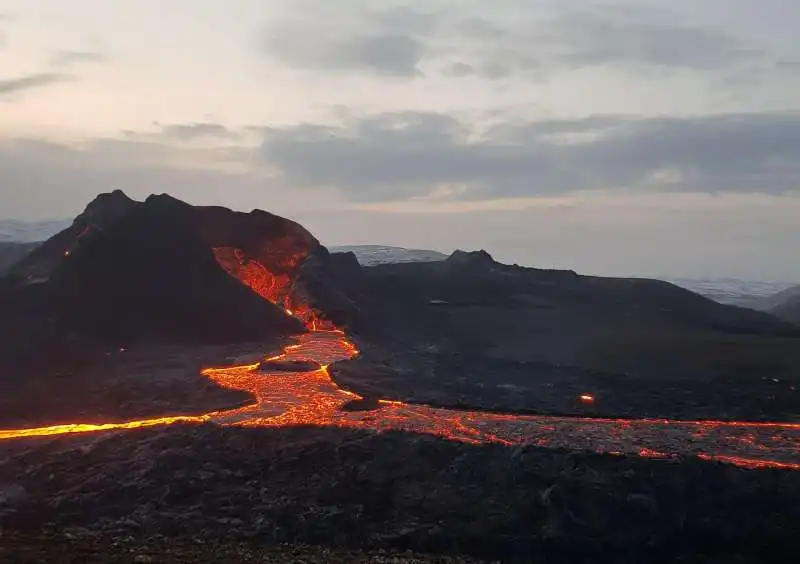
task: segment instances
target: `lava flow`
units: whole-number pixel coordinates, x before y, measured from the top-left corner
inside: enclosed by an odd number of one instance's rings
[[[378,430],[402,430],[437,435],[448,439],[476,443],[524,444],[659,458],[693,456],[754,468],[779,468],[800,470],[800,424],[650,420],[621,420],[571,417],[530,416],[450,410],[381,399],[373,411],[344,410],[344,405],[360,396],[339,388],[330,378],[327,368],[331,363],[353,357],[358,353],[343,333],[321,318],[299,298],[291,275],[303,258],[301,254],[288,251],[271,255],[275,273],[234,247],[216,247],[214,251],[217,261],[226,272],[305,323],[309,330],[279,355],[268,359],[271,367],[280,367],[281,362],[310,361],[321,368],[304,372],[260,371],[261,364],[205,369],[203,374],[223,387],[249,392],[255,399],[254,403],[244,407],[201,415],[158,418],[114,424],[72,424],[20,430],[0,430],[0,440],[19,438],[130,429],[177,423],[213,422],[218,424],[257,427],[300,425],[334,426]],[[580,398],[583,403],[593,403],[594,397],[585,395]]]
[[[661,458],[692,456],[754,468],[776,468],[800,470],[800,424],[653,420],[618,420],[610,419],[514,415],[451,410],[384,400],[372,411],[349,411],[342,407],[359,396],[337,387],[328,374],[327,364],[352,357],[358,353],[342,331],[313,331],[301,336],[296,343],[285,348],[282,354],[268,359],[274,363],[312,360],[322,368],[305,372],[261,372],[258,364],[204,370],[203,374],[221,386],[249,392],[255,397],[255,403],[245,407],[192,417],[161,418],[117,424],[95,425],[68,425],[22,430],[0,431],[0,439],[5,439],[135,428],[182,422],[214,422],[218,424],[257,427],[309,425],[408,431],[432,434],[449,439],[473,443],[530,444],[542,446]]]
[[[632,420],[539,416],[522,416],[481,412],[460,411],[382,400],[375,411],[348,411],[342,407],[359,396],[335,386],[325,365],[354,356],[357,352],[341,331],[316,331],[303,336],[297,344],[289,347],[271,361],[292,361],[313,360],[324,366],[319,370],[300,373],[276,372],[268,373],[258,372],[258,365],[204,370],[204,374],[222,386],[248,391],[256,397],[255,405],[210,415],[211,420],[224,424],[251,426],[317,425],[386,430],[392,429],[433,434],[449,439],[477,443],[525,444],[652,457],[696,456],[754,468],[800,469],[800,423],[761,423],[710,421]]]
[[[262,297],[284,309],[286,313],[299,319],[312,331],[336,329],[331,322],[322,319],[309,307],[296,297],[292,274],[306,255],[302,252],[292,252],[285,250],[291,246],[276,245],[277,251],[272,253],[271,258],[275,264],[270,267],[274,270],[267,269],[260,261],[246,255],[241,249],[230,247],[214,247],[213,251],[217,262],[223,270]]]

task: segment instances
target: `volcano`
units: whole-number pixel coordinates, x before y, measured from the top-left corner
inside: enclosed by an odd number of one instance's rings
[[[330,255],[314,236],[297,223],[263,211],[242,213],[219,207],[195,207],[166,195],[154,195],[139,203],[119,191],[99,195],[67,228],[49,239],[13,265],[0,280],[0,387],[7,397],[18,396],[19,387],[51,389],[52,377],[58,376],[59,387],[78,384],[88,368],[109,371],[107,355],[144,347],[195,347],[195,353],[182,355],[188,359],[204,357],[197,348],[258,341],[261,351],[283,345],[289,337],[316,327],[347,323],[352,307],[333,284]],[[193,377],[200,381],[192,360]]]
[[[143,202],[135,202],[119,190],[97,197],[69,227],[50,239],[13,267],[0,284],[6,340],[19,341],[11,333],[32,337],[74,334],[101,339],[121,346],[144,340],[179,342],[234,342],[269,339],[302,332],[305,324],[331,322],[320,317],[318,308],[321,304],[341,322],[345,321],[347,306],[336,302],[336,291],[328,291],[317,281],[324,276],[330,258],[324,247],[301,225],[258,209],[248,214],[217,207],[195,207],[166,195],[153,195]]]

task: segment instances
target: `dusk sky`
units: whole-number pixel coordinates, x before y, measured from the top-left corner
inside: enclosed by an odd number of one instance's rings
[[[733,276],[774,281],[800,282],[800,0],[649,0],[597,2],[586,0],[430,0],[409,2],[351,0],[0,0],[0,218],[37,219],[73,217],[98,193],[120,188],[136,199],[164,191],[194,204],[217,204],[245,211],[259,207],[300,221],[325,244],[377,243],[442,250],[484,248],[504,262],[611,275]]]

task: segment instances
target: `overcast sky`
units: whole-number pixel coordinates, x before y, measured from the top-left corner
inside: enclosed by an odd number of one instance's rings
[[[345,0],[0,0],[0,217],[27,219],[74,216],[97,193],[120,187],[135,199],[164,191],[196,204],[219,204],[242,210],[263,208],[299,220],[326,244],[378,243],[443,250],[485,248],[502,261],[612,275],[734,276],[777,281],[800,281],[800,85],[800,3],[796,0],[415,0],[411,2]]]

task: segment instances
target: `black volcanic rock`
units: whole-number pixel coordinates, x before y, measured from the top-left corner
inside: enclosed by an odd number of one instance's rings
[[[81,242],[90,239],[113,226],[116,221],[140,204],[132,200],[119,190],[109,193],[101,194],[88,204],[84,211],[74,219],[71,225],[35,248],[26,259],[11,270],[11,276],[20,280],[24,283],[35,283],[46,281],[56,268],[64,262],[64,258],[72,254]]]
[[[332,265],[338,275],[347,277],[360,276],[361,270],[361,266],[358,260],[357,255],[353,252],[335,252],[330,254]]]
[[[222,208],[194,207],[166,195],[153,195],[144,202],[136,202],[118,191],[98,196],[67,228],[33,250],[0,278],[0,389],[6,408],[22,414],[44,385],[55,398],[69,396],[76,413],[87,406],[78,406],[68,383],[100,389],[101,382],[82,382],[98,376],[92,368],[110,350],[165,344],[189,347],[259,341],[265,349],[273,349],[290,335],[305,331],[304,322],[288,314],[284,303],[272,303],[271,288],[285,292],[284,298],[304,314],[324,318],[326,309],[345,322],[351,305],[337,293],[329,255],[314,237],[298,224],[265,212],[239,213]],[[125,391],[108,392],[122,395],[111,402],[146,401],[146,391],[130,392],[136,384],[126,380]],[[187,398],[203,377],[195,375],[199,380],[185,385]],[[224,263],[224,257],[233,258],[234,264]],[[100,405],[99,395],[90,405]],[[58,413],[69,413],[67,406]]]
[[[346,286],[358,307],[358,319],[352,326],[361,355],[357,359],[335,364],[330,372],[339,385],[361,395],[448,406],[535,412],[697,418],[797,418],[800,411],[800,328],[763,312],[723,305],[665,281],[581,276],[572,271],[526,268],[498,263],[485,252],[457,252],[442,262],[379,265],[352,272]],[[597,396],[597,401],[587,406],[577,400],[584,392]]]
[[[15,326],[33,324],[56,335],[77,334],[122,344],[146,340],[225,342],[273,338],[301,331],[300,323],[225,273],[216,261],[213,253],[194,227],[194,208],[167,196],[152,197],[140,204],[128,199],[120,191],[97,198],[70,228],[48,241],[15,267],[4,282],[0,296],[6,316],[16,320]],[[4,323],[6,330],[16,331],[14,327]]]
[[[800,326],[800,295],[795,295],[779,305],[771,309],[770,312],[774,315]]]
[[[476,268],[474,267],[486,268],[490,268],[498,264],[494,260],[488,252],[484,250],[474,251],[455,250],[444,262],[449,265],[455,265]]]
[[[218,261],[228,273],[241,281],[263,296],[307,320],[313,310],[315,316],[331,321],[338,326],[345,326],[352,320],[355,306],[341,290],[330,254],[310,232],[297,223],[260,210],[245,214],[217,207],[195,207],[194,220],[197,230],[215,253]]]
[[[15,264],[21,260],[34,249],[38,244],[32,243],[4,242],[0,241],[0,277]]]
[[[212,556],[221,542],[238,542],[230,558],[208,558],[202,562],[317,562],[308,558],[258,559],[258,548],[292,542],[332,547],[365,546],[442,553],[469,553],[491,562],[604,563],[738,563],[791,562],[795,556],[800,525],[800,473],[789,471],[752,471],[690,458],[673,461],[547,449],[531,446],[476,445],[402,432],[372,432],[321,427],[247,428],[207,425],[133,431],[104,437],[70,437],[35,443],[0,443],[0,485],[9,501],[0,505],[0,522],[3,526],[2,555],[13,554],[15,533],[46,530],[64,540],[75,559],[9,558],[3,562],[78,561],[79,539],[102,539],[107,556],[91,562],[197,562],[196,558],[176,559],[153,549],[161,543],[176,546],[182,537]],[[155,557],[133,560],[132,539],[141,539],[142,552]],[[349,559],[353,562],[401,562],[396,557]],[[331,551],[318,562],[331,562]]]
[[[291,361],[279,360],[267,360],[259,363],[257,370],[262,373],[285,372],[306,372],[319,370],[321,367],[319,363],[312,361],[295,360]]]
[[[5,412],[36,416],[36,397],[47,391],[50,404],[65,403],[57,410],[59,418],[92,410],[104,416],[115,413],[113,405],[146,405],[149,400],[163,402],[132,374],[120,374],[118,385],[102,379],[104,361],[133,348],[143,355],[162,346],[178,347],[169,362],[188,367],[187,359],[205,357],[210,346],[257,342],[262,351],[279,349],[289,336],[306,331],[306,320],[335,319],[346,323],[354,307],[338,288],[332,260],[326,249],[301,225],[266,212],[241,213],[217,207],[195,207],[164,194],[151,196],[142,203],[132,200],[119,190],[98,196],[70,225],[21,259],[0,280],[0,391]],[[185,378],[179,374],[170,408],[176,412],[206,411],[213,406],[209,398],[236,396],[234,404],[242,401],[241,394],[205,394],[203,401],[192,400],[204,386],[213,386],[194,368]],[[56,414],[40,413],[43,420],[51,421]],[[119,409],[128,415],[146,411]],[[128,365],[120,359],[119,368],[124,372]]]

